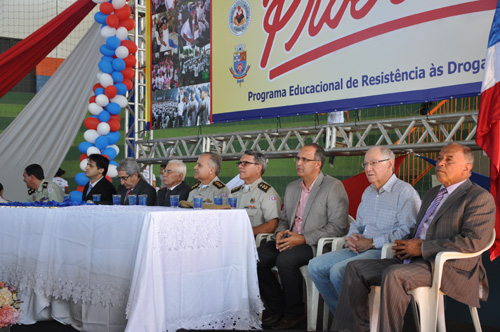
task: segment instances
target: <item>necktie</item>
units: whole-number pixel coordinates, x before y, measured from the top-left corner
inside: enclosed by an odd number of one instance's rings
[[[88,195],[92,189],[92,184],[89,184],[89,185],[86,195]]]
[[[447,191],[448,190],[444,187],[440,189],[440,190],[426,212],[419,225],[415,234],[414,238],[420,238],[421,232],[424,225],[427,222],[429,218],[434,212],[439,205]],[[412,258],[408,258],[404,260],[404,264],[406,264],[410,263],[411,259]]]

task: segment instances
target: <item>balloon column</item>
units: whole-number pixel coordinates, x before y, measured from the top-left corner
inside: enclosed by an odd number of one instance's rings
[[[120,139],[120,113],[122,108],[126,107],[128,101],[125,95],[133,86],[134,68],[136,60],[137,45],[128,38],[128,32],[135,28],[135,22],[131,17],[131,7],[127,4],[127,0],[92,0],[99,5],[100,11],[95,14],[95,21],[101,24],[101,36],[105,38],[105,42],[100,48],[102,57],[98,65],[97,83],[93,86],[94,95],[90,97],[88,109],[91,115],[84,120],[84,125],[87,129],[84,134],[85,141],[79,144],[79,149],[82,154],[80,158],[80,168],[83,172],[78,173],[75,177],[78,186],[76,191],[71,192],[71,201],[82,201],[83,189],[89,180],[85,173],[88,156],[92,154],[102,154],[110,160],[107,177],[111,181],[110,177],[117,177],[116,167],[118,163],[114,160],[120,151],[116,144]]]

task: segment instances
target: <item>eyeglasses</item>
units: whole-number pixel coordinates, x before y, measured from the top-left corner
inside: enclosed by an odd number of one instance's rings
[[[303,163],[311,162],[316,161],[320,161],[318,160],[314,160],[303,157],[297,157],[299,156],[295,157],[295,161],[297,162],[301,161]]]
[[[125,176],[123,177],[118,177],[122,182],[122,180],[125,181],[131,176]]]
[[[375,167],[378,163],[390,160],[389,157],[388,159],[378,160],[377,161],[365,162],[360,165],[364,168],[366,168],[369,164],[371,167]]]
[[[244,167],[245,167],[250,164],[256,165],[260,165],[257,163],[245,161],[238,161],[236,162],[237,166],[242,165]]]

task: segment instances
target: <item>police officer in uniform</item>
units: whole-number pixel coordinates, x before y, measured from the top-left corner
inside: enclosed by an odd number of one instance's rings
[[[188,199],[189,203],[193,201],[194,196],[201,195],[204,203],[214,203],[214,196],[222,196],[225,200],[229,194],[229,189],[219,180],[218,175],[220,172],[222,164],[222,158],[217,154],[210,152],[206,152],[199,157],[197,163],[194,168],[194,178],[200,181],[191,187],[191,190]]]
[[[247,150],[237,163],[239,169],[240,177],[246,183],[233,189],[230,196],[237,197],[237,208],[245,208],[248,214],[253,228],[254,235],[261,233],[274,233],[279,221],[281,210],[281,200],[275,189],[270,185],[263,181],[262,176],[267,167],[267,161],[265,157],[262,153],[251,150]]]
[[[43,170],[41,166],[37,164],[31,164],[25,168],[23,175],[24,179],[28,189],[28,193],[27,202],[45,202],[50,201],[63,202],[64,194],[60,187],[55,183],[44,179],[44,174]]]

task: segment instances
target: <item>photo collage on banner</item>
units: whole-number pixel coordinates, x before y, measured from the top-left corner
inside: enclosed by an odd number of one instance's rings
[[[176,127],[206,125],[210,124],[212,116],[210,104],[210,0],[151,0],[152,18],[152,51],[152,70],[151,74],[152,90],[152,129],[163,129]]]

